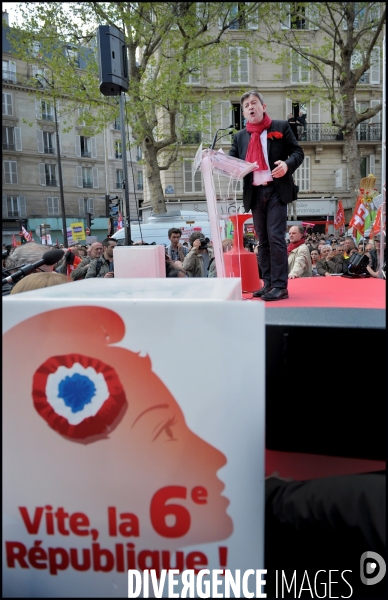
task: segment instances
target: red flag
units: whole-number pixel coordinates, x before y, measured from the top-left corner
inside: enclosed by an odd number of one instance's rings
[[[30,241],[33,242],[34,241],[32,231],[30,230],[29,234],[30,232]]]
[[[374,236],[379,234],[381,229],[381,219],[382,205],[380,205],[377,212],[376,217],[370,232],[370,237],[374,237]]]
[[[345,224],[345,218],[343,205],[342,200],[338,201],[337,211],[334,220],[334,228],[337,230],[342,228]]]
[[[17,246],[17,244],[16,239],[14,234],[12,234],[12,244],[11,242],[12,247],[16,248]]]
[[[118,229],[121,229],[123,226],[123,219],[121,211],[119,211],[118,216]]]
[[[354,213],[349,223],[349,227],[357,230],[362,236],[364,235],[365,221],[366,216],[369,214],[369,208],[364,204],[362,200],[362,196],[358,196],[358,197]]]
[[[329,216],[327,216],[325,227],[325,234],[328,234],[329,232]]]
[[[32,235],[26,230],[24,226],[22,226],[22,232],[24,239],[28,242],[32,241]]]

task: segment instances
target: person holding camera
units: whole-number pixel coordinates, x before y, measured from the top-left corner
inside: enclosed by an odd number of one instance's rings
[[[190,235],[189,242],[192,248],[186,256],[183,263],[183,269],[189,277],[217,277],[213,249],[208,244],[203,233],[199,232],[195,232]]]
[[[116,240],[111,238],[107,238],[102,241],[103,250],[103,254],[101,258],[97,258],[91,261],[88,270],[86,274],[85,279],[98,277],[99,278],[114,278],[114,273],[113,250],[117,244]]]

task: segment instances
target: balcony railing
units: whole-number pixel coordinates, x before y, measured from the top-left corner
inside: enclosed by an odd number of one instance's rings
[[[45,145],[44,149],[44,153],[47,154],[55,154],[55,151],[53,147],[46,147]]]
[[[307,124],[304,129],[302,126],[298,127],[298,140],[302,142],[314,142],[337,141],[343,141],[344,137],[342,131],[337,127],[324,124]],[[357,128],[356,133],[357,137],[357,141],[382,141],[382,128],[381,123],[361,123]]]
[[[4,70],[2,70],[2,81],[10,83],[17,83],[17,79],[16,72],[12,71]]]
[[[46,177],[46,186],[56,187],[57,185],[56,179],[54,178],[50,178]]]
[[[81,156],[84,157],[90,158],[91,156],[91,152],[89,151],[81,150]]]
[[[117,181],[116,184],[116,189],[122,189],[122,182]]]
[[[42,113],[42,120],[53,121],[54,119],[54,115],[49,113]]]
[[[86,188],[91,188],[93,187],[93,183],[91,181],[87,180],[83,180],[83,187]]]
[[[4,141],[2,145],[3,150],[15,150],[15,144],[4,143]]]
[[[115,158],[118,159],[122,159],[122,153],[118,152],[115,152]]]
[[[143,185],[142,183],[138,183],[137,185],[137,189],[139,190],[143,190]]]

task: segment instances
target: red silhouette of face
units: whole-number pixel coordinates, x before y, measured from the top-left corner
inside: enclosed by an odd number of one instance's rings
[[[15,460],[13,477],[18,503],[23,496],[33,507],[49,504],[79,511],[86,504],[100,531],[106,527],[107,507],[117,507],[117,513],[133,513],[140,519],[140,537],[152,536],[154,548],[172,548],[224,539],[231,535],[234,526],[226,511],[229,501],[221,495],[224,485],[215,474],[226,462],[225,455],[190,431],[178,403],[157,375],[152,371],[150,359],[115,345],[123,338],[125,330],[121,317],[113,311],[95,306],[79,306],[52,310],[25,320],[5,334],[4,396],[7,400],[6,419],[7,441],[5,446]],[[174,532],[171,537],[154,525],[151,507],[153,501],[161,505],[176,504],[184,506],[190,518],[181,529],[174,527],[174,517],[166,517],[167,532]],[[23,374],[20,378],[15,375],[22,364]],[[163,497],[165,487],[172,498]]]

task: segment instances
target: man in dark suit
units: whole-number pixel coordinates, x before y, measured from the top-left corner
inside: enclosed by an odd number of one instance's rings
[[[266,105],[262,95],[256,91],[248,91],[240,98],[244,117],[247,121],[246,128],[235,135],[229,155],[252,162],[257,162],[258,168],[244,178],[243,193],[243,201],[245,212],[252,211],[254,225],[259,241],[258,256],[264,285],[262,289],[254,292],[253,296],[270,301],[288,298],[288,262],[285,236],[287,220],[287,204],[293,201],[293,174],[303,161],[304,155],[287,121],[280,120],[272,121],[265,111]]]

